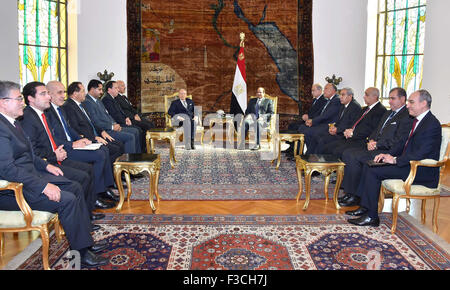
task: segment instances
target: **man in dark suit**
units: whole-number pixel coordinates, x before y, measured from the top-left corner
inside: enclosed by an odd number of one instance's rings
[[[386,109],[379,101],[379,89],[372,87],[365,90],[364,100],[367,105],[363,110],[355,123],[344,131],[344,139],[335,141],[327,144],[319,144],[317,151],[326,154],[332,154],[341,157],[343,152],[347,149],[350,148],[358,147],[366,143],[366,138],[374,131],[380,120],[386,111]]]
[[[74,82],[68,86],[68,98],[62,107],[65,111],[71,127],[80,135],[95,143],[101,143],[106,146],[109,152],[111,167],[112,167],[115,160],[124,153],[124,146],[122,142],[114,139],[105,131],[93,124],[89,115],[82,105],[86,97],[86,93],[83,85],[79,82]]]
[[[420,90],[413,93],[408,100],[407,107],[410,115],[414,117],[409,135],[404,139],[397,143],[390,149],[388,153],[379,154],[374,159],[375,162],[383,162],[391,165],[376,167],[370,167],[366,164],[363,168],[362,177],[357,190],[356,194],[360,199],[360,207],[356,210],[347,212],[347,214],[360,217],[348,219],[348,222],[360,226],[379,226],[378,208],[379,194],[382,180],[387,179],[399,179],[406,180],[410,172],[410,160],[432,159],[437,160],[439,159],[442,134],[441,124],[430,111],[432,97],[426,90]],[[437,187],[439,180],[439,168],[419,167],[413,184],[423,185],[429,187]]]
[[[342,88],[339,97],[341,105],[338,115],[338,119],[334,125],[330,126],[327,124],[322,124],[314,128],[316,132],[311,134],[311,138],[309,138],[308,149],[308,154],[321,153],[318,149],[318,144],[326,144],[338,140],[344,139],[343,132],[354,123],[361,112],[361,107],[358,102],[354,98],[354,91],[350,88]]]
[[[252,150],[260,150],[260,133],[262,129],[266,128],[270,123],[271,118],[274,113],[273,105],[272,100],[265,98],[265,90],[263,87],[259,87],[256,94],[256,98],[251,98],[247,106],[245,113],[244,125],[245,127],[245,137],[249,130],[250,126],[254,126],[256,134],[256,145],[249,149]],[[244,147],[245,138],[243,138],[242,143],[239,147],[242,148]]]
[[[288,130],[298,130],[300,126],[304,124],[308,119],[312,119],[318,116],[327,102],[327,99],[322,95],[323,90],[322,86],[319,84],[313,84],[311,90],[311,95],[313,99],[312,104],[310,108],[307,113],[303,114],[301,117],[301,121],[292,123],[288,125]]]
[[[34,153],[41,158],[45,158],[49,163],[58,167],[63,171],[65,176],[71,180],[79,182],[83,187],[85,195],[86,203],[90,212],[95,208],[107,208],[112,206],[100,200],[95,192],[93,175],[93,167],[88,163],[68,158],[66,148],[62,145],[57,145],[54,139],[54,132],[47,115],[43,112],[49,105],[50,97],[44,83],[36,82],[30,82],[23,89],[24,99],[28,106],[24,110],[23,116],[20,120],[22,126],[33,146]],[[103,218],[103,214],[92,214],[93,219]],[[33,105],[30,105],[29,96],[32,98]],[[48,126],[48,131],[45,127]]]
[[[94,171],[94,189],[97,194],[102,197],[116,202],[120,199],[112,192],[114,181],[110,160],[109,151],[104,145],[95,150],[81,150],[84,147],[93,143],[86,138],[79,136],[77,132],[72,128],[64,111],[61,107],[64,103],[66,96],[64,85],[58,81],[52,81],[47,84],[47,88],[51,99],[50,106],[46,111],[50,118],[50,122],[54,131],[54,137],[57,145],[64,144],[69,159],[92,163]]]
[[[114,121],[114,120],[108,113],[100,99],[103,93],[103,84],[98,80],[92,79],[88,85],[88,93],[86,96],[85,100],[82,104],[85,109],[88,113],[94,125],[102,130],[106,131],[113,138],[122,142],[125,148],[125,153],[141,153],[141,146],[140,139],[136,137],[133,133],[129,132]]]
[[[102,102],[109,114],[115,121],[115,122],[121,126],[122,130],[132,133],[135,137],[141,143],[141,148],[145,148],[145,133],[139,126],[134,126],[130,119],[125,114],[118,103],[115,100],[118,94],[118,84],[114,81],[108,81],[105,85],[105,92],[101,99]]]
[[[326,102],[319,114],[315,117],[307,119],[304,124],[299,127],[298,132],[304,134],[305,138],[305,143],[308,151],[309,146],[308,145],[312,137],[313,139],[316,133],[317,135],[316,127],[322,125],[326,125],[326,126],[330,123],[334,123],[338,120],[338,115],[341,105],[340,99],[337,94],[337,88],[333,83],[328,83],[325,87],[323,97],[325,98]],[[290,160],[294,160],[293,155],[291,155],[287,158]]]
[[[313,100],[310,108],[306,114],[301,115],[301,120],[298,122],[294,122],[288,125],[288,131],[298,131],[301,125],[302,125],[309,119],[317,117],[321,112],[323,108],[327,102],[327,99],[323,95],[323,87],[319,84],[313,84],[311,89],[311,93]],[[293,156],[294,150],[293,146],[294,142],[285,142],[291,146],[286,150],[282,152],[289,156]],[[298,113],[301,114],[301,112]]]
[[[108,260],[95,254],[101,251],[108,246],[104,243],[95,244],[90,233],[92,226],[83,196],[82,189],[79,183],[71,181],[63,176],[63,172],[58,168],[35,156],[30,142],[19,124],[15,119],[23,114],[23,98],[20,92],[20,86],[14,83],[1,81],[0,86],[0,143],[3,147],[0,151],[0,178],[13,182],[23,183],[23,194],[31,209],[57,213],[63,227],[71,249],[79,251],[81,256],[81,264],[88,266],[99,266],[107,264]],[[20,210],[12,192],[4,191],[0,196],[0,210]]]
[[[137,110],[129,100],[125,94],[126,90],[126,86],[123,80],[119,80],[117,81],[119,93],[115,99],[115,100],[120,106],[126,116],[130,119],[132,124],[141,128],[145,132],[150,129],[155,127],[153,123],[140,115]]]
[[[410,118],[406,105],[406,91],[402,88],[393,88],[389,94],[389,102],[391,110],[387,111],[381,119],[377,127],[370,136],[367,144],[345,150],[342,155],[342,159],[346,165],[344,171],[343,187],[346,194],[338,200],[341,206],[348,206],[357,205],[359,201],[354,195],[357,189],[361,177],[361,173],[364,165],[369,160],[373,160],[376,155],[388,152],[394,144],[407,137],[411,128],[412,118]]]
[[[187,91],[184,89],[180,89],[178,94],[179,99],[173,101],[170,106],[168,110],[168,114],[173,118],[172,125],[177,126],[183,126],[184,132],[185,148],[188,150],[195,149],[194,141],[196,132],[195,131],[195,124],[197,120],[197,116],[194,115],[194,109],[195,105],[193,101],[187,97]]]

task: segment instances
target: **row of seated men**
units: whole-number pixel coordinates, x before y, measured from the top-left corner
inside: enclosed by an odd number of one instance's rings
[[[305,134],[306,154],[331,154],[340,158],[345,164],[343,184],[342,185],[345,195],[339,199],[339,204],[344,207],[360,205],[358,209],[345,212],[350,215],[358,217],[349,219],[350,223],[363,226],[379,226],[379,219],[377,210],[381,181],[385,179],[406,179],[410,171],[410,160],[439,159],[442,134],[441,124],[430,111],[432,98],[428,91],[420,90],[411,94],[407,100],[407,92],[402,88],[394,88],[389,93],[389,102],[390,110],[386,110],[379,100],[379,90],[375,88],[367,88],[364,95],[364,100],[367,106],[363,109],[354,99],[354,94],[351,88],[343,88],[338,96],[336,86],[330,83],[325,86],[323,94],[320,85],[313,85],[312,94],[314,98],[312,107],[307,114],[303,115],[301,122],[290,124],[289,129]],[[419,167],[414,184],[419,184],[435,188],[439,181],[439,169]],[[368,166],[369,159],[378,163],[386,163],[390,166]],[[287,154],[292,154],[289,149]]]
[[[140,117],[125,96],[121,95],[121,99],[128,104],[121,106],[119,100],[119,90],[118,83],[113,81],[106,83],[104,95],[101,82],[97,80],[90,80],[87,95],[81,82],[71,83],[67,90],[67,101],[64,84],[53,80],[46,85],[39,82],[32,82],[25,85],[21,94],[19,85],[12,82],[0,81],[0,142],[2,149],[0,153],[0,179],[24,184],[23,191],[25,198],[33,210],[57,212],[72,249],[80,251],[82,264],[89,266],[99,266],[108,262],[96,254],[106,248],[106,244],[94,244],[89,232],[98,229],[90,221],[105,218],[103,214],[93,212],[94,210],[114,207],[119,198],[111,189],[115,186],[113,176],[113,163],[116,158],[124,153],[141,153],[143,132],[153,127],[152,123]],[[2,191],[0,195],[0,210],[18,210],[13,193]],[[98,149],[88,150],[82,148],[93,143],[101,143]],[[131,113],[127,117],[126,110]]]

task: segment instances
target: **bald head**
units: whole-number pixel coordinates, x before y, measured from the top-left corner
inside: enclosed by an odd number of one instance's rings
[[[377,102],[379,99],[380,92],[379,92],[378,88],[372,87],[370,87],[365,90],[364,100],[367,105],[370,106]]]
[[[51,98],[51,102],[56,105],[59,106],[63,106],[66,95],[66,91],[64,86],[61,82],[57,81],[51,81],[47,83],[46,87]]]
[[[116,82],[118,86],[119,93],[122,95],[126,93],[126,86],[124,81],[123,80],[120,80],[116,81]]]

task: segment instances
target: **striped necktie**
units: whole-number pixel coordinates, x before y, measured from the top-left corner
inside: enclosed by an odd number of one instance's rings
[[[407,146],[414,133],[418,119],[416,118],[414,118],[411,131],[405,144],[404,147],[402,154],[402,156],[405,152],[407,148]]]

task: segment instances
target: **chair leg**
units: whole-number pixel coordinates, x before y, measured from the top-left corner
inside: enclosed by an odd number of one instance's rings
[[[381,186],[380,191],[378,207],[378,212],[381,213],[384,207],[384,203],[385,197],[384,188],[385,187]]]
[[[406,212],[409,213],[410,211],[410,206],[411,202],[409,198],[407,198],[406,201]]]
[[[394,195],[392,201],[392,224],[391,233],[394,234],[396,230],[397,225],[398,211],[399,196],[395,194]]]
[[[57,219],[54,225],[55,234],[57,239],[57,241],[59,244],[62,238],[61,231],[61,226],[59,220],[60,219]]]
[[[440,201],[440,196],[437,196],[434,200],[433,212],[432,223],[433,232],[437,233],[438,231],[437,220],[438,212]]]
[[[0,256],[3,256],[4,250],[4,234],[2,231],[0,234]]]
[[[49,263],[49,238],[48,229],[47,225],[43,225],[40,230],[42,242],[42,254],[43,264],[44,270],[50,270]]]
[[[421,220],[422,224],[425,224],[426,220],[426,199],[424,199],[422,200],[421,211]]]

